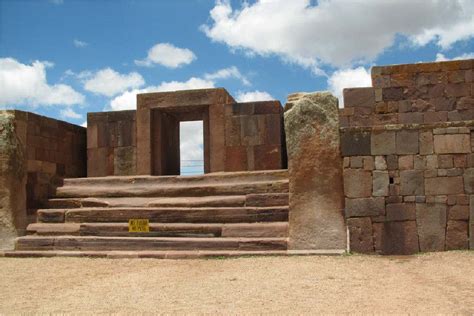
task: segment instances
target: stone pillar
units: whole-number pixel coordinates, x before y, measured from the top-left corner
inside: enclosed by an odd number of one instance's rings
[[[292,105],[284,114],[290,185],[289,212],[289,250],[303,250],[346,249],[346,228],[343,210],[343,193],[342,160],[340,153],[339,140],[338,100],[328,92],[299,94],[297,100],[292,100]]]
[[[14,241],[16,237],[24,234],[27,223],[26,204],[26,167],[25,150],[27,127],[26,119],[21,117],[23,113],[14,111],[0,111],[0,249],[7,250],[13,249]]]

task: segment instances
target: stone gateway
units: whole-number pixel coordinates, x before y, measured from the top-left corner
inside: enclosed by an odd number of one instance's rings
[[[276,101],[239,103],[223,88],[141,94],[137,95],[137,110],[89,113],[87,128],[22,111],[0,111],[0,247],[4,256],[60,256],[190,258],[214,256],[317,254],[341,254],[348,250],[363,253],[397,254],[474,248],[474,59],[443,62],[372,67],[372,87],[344,89],[344,108],[338,108],[338,99],[326,92],[291,94],[284,108]],[[180,122],[203,121],[203,175],[181,175]]]

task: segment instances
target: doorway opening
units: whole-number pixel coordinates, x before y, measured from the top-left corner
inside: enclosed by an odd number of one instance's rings
[[[205,173],[204,162],[204,123],[201,119],[200,121],[180,121],[179,132],[180,154],[180,175],[201,175]]]

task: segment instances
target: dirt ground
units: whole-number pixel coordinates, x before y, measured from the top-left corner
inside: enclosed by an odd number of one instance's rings
[[[330,257],[270,257],[194,260],[112,259],[54,258],[38,258],[26,259],[0,258],[0,314],[23,313],[157,313],[190,314],[216,313],[225,314],[271,314],[350,313],[451,313],[474,314],[474,252],[447,252],[404,257],[352,256]]]

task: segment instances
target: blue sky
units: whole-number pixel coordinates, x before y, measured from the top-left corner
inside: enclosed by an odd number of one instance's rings
[[[370,85],[370,66],[377,65],[466,58],[474,58],[474,1],[470,0],[318,0],[268,0],[252,1],[176,0],[0,0],[0,108],[18,108],[79,124],[84,124],[87,112],[135,108],[135,94],[141,92],[210,87],[224,87],[239,100],[246,101],[274,98],[284,103],[289,92],[329,90],[340,97],[343,87]]]

